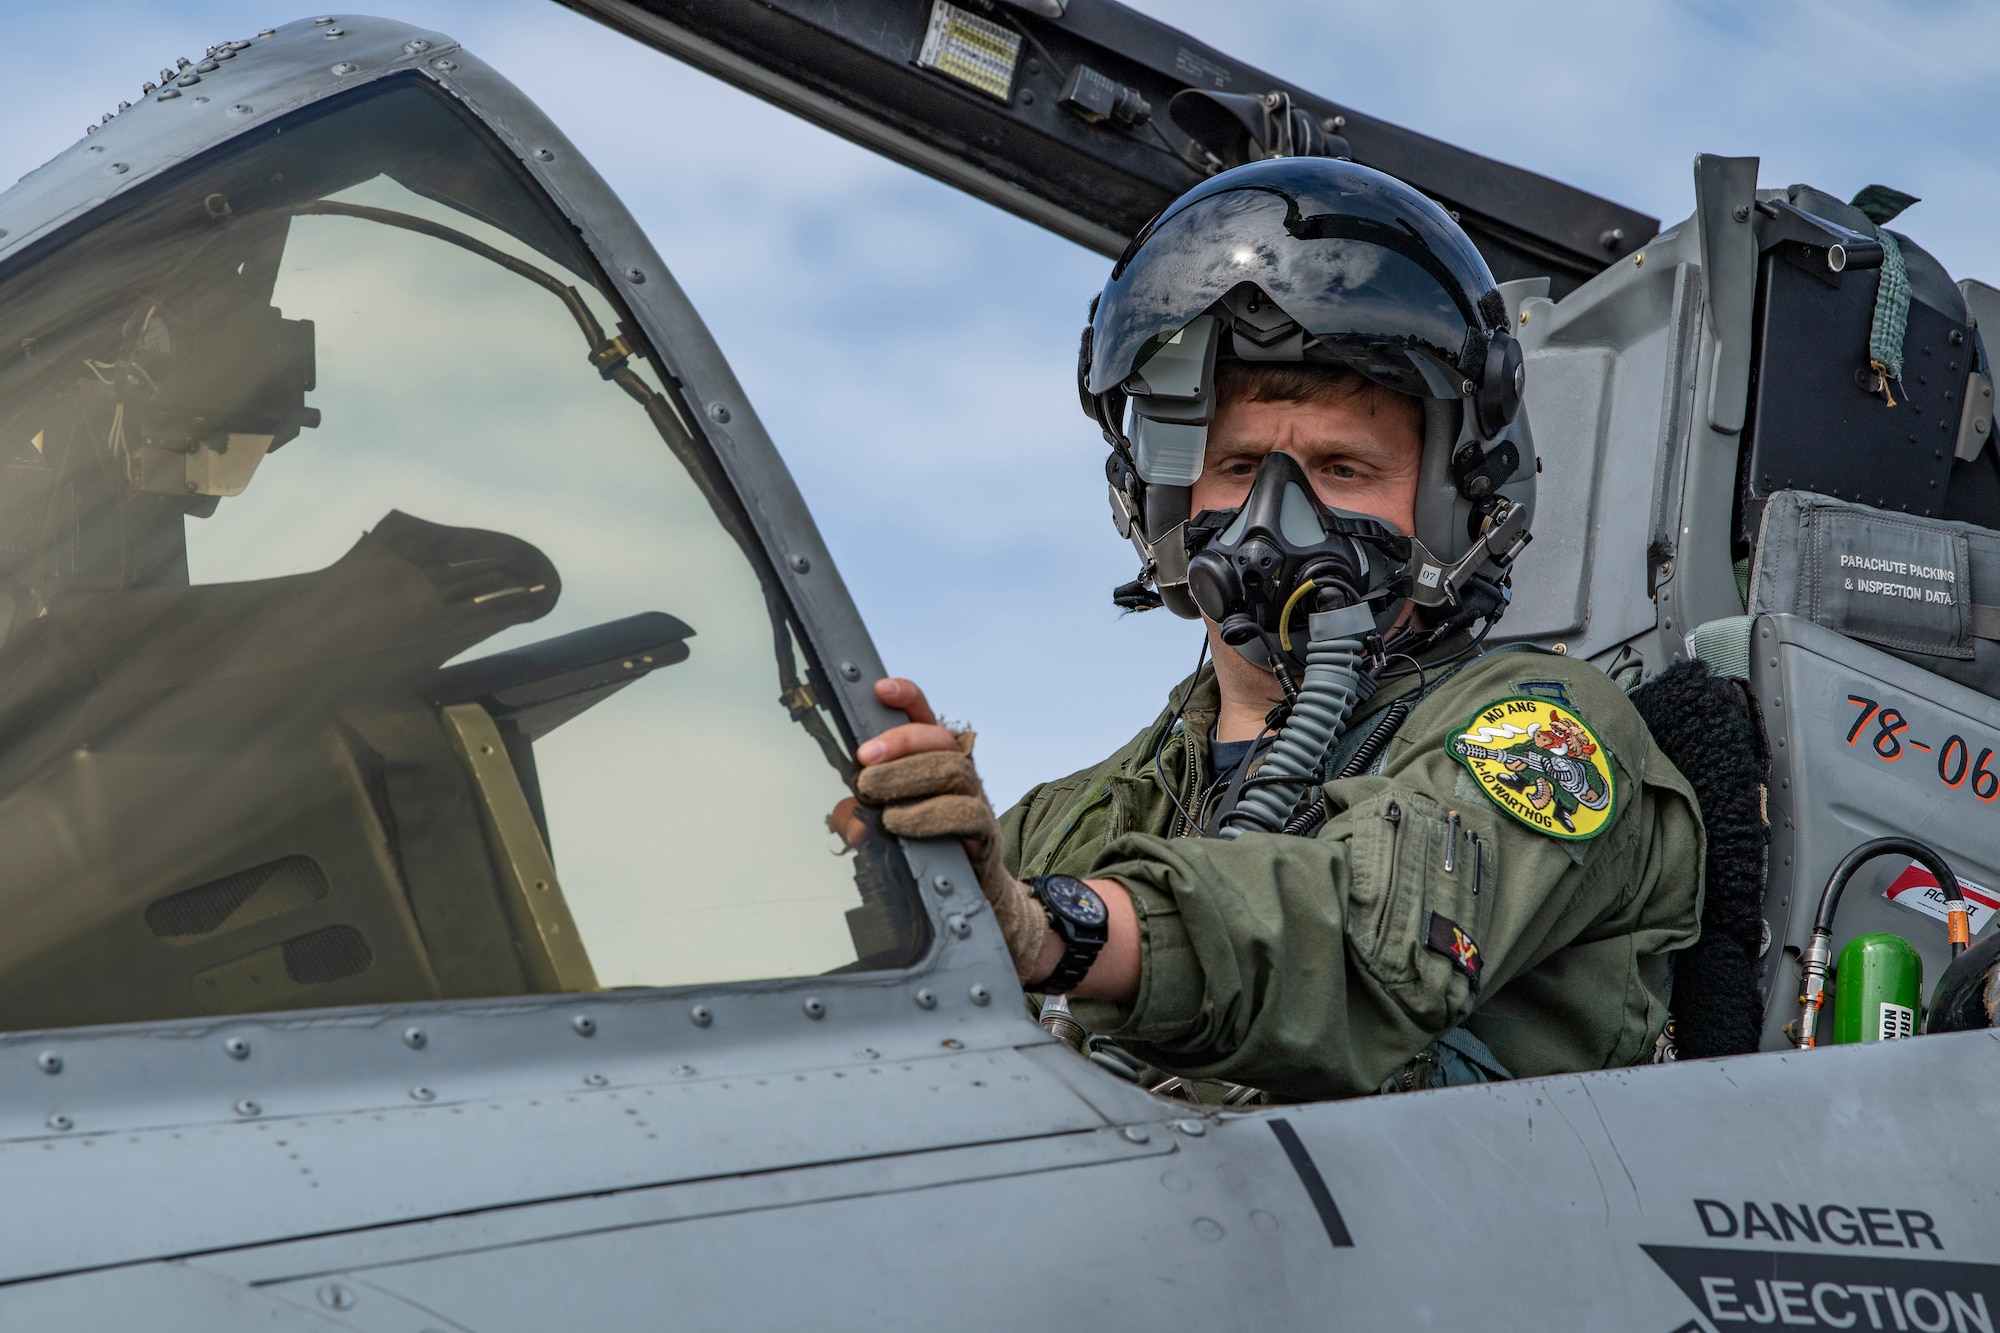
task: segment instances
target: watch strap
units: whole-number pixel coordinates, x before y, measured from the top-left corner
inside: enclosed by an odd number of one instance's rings
[[[1041,904],[1051,928],[1063,943],[1064,951],[1053,971],[1040,981],[1027,983],[1025,988],[1051,995],[1066,994],[1078,985],[1094,963],[1108,938],[1108,920],[1093,927],[1073,919],[1050,905],[1044,886],[1050,881],[1066,880],[1096,898],[1096,893],[1073,876],[1037,876],[1027,881],[1032,893]]]

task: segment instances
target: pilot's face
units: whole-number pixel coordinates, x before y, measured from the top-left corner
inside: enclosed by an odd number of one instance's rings
[[[1406,535],[1415,531],[1414,509],[1422,448],[1423,410],[1418,400],[1400,395],[1364,394],[1330,401],[1309,402],[1226,399],[1218,407],[1209,431],[1202,473],[1191,490],[1192,512],[1232,509],[1244,503],[1262,458],[1273,450],[1287,452],[1301,467],[1326,505],[1381,518]]]

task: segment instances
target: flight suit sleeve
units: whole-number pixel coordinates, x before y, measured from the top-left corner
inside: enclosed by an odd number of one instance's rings
[[[1693,940],[1699,911],[1700,827],[1686,782],[1659,753],[1623,693],[1587,664],[1563,664],[1577,696],[1574,708],[1593,727],[1621,793],[1607,821],[1586,841],[1554,837],[1503,812],[1445,745],[1522,670],[1518,654],[1507,663],[1477,663],[1424,701],[1392,744],[1382,774],[1327,784],[1333,815],[1313,838],[1253,833],[1231,840],[1126,835],[1104,847],[1091,873],[1120,881],[1132,894],[1140,924],[1143,962],[1140,989],[1131,1005],[1072,1000],[1078,1019],[1153,1062],[1185,1075],[1246,1083],[1291,1097],[1322,1098],[1371,1092],[1432,1039],[1461,1023],[1507,982],[1597,929],[1643,912],[1637,898],[1661,899],[1666,942],[1678,948]],[[1612,972],[1589,983],[1608,990],[1601,1005],[1621,1023],[1630,977]],[[1654,843],[1661,819],[1694,834],[1680,839],[1664,863]]]

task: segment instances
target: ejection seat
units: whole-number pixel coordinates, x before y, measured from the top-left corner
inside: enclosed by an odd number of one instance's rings
[[[1699,625],[1687,642],[1716,673],[1745,682],[1768,740],[1768,879],[1762,914],[1763,1049],[1785,1049],[1798,1041],[1800,963],[1831,868],[1853,848],[1883,834],[1908,834],[1940,850],[1968,888],[1975,928],[1990,916],[1994,841],[1985,828],[2000,788],[2000,455],[1993,446],[1994,336],[2000,329],[2000,292],[1973,281],[1955,284],[1935,258],[1883,225],[1912,200],[1872,186],[1851,204],[1800,185],[1756,207],[1787,206],[1883,244],[1882,266],[1839,270],[1826,247],[1785,241],[1758,257],[1749,400],[1738,465],[1734,545],[1745,614]],[[1906,937],[1922,955],[1926,993],[1952,960],[1935,879],[1905,857],[1871,863],[1843,899],[1833,945],[1874,930]],[[1881,360],[1900,344],[1900,376]],[[1898,329],[1899,290],[1908,296]]]

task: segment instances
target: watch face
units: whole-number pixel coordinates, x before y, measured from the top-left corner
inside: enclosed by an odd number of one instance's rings
[[[1100,926],[1106,923],[1108,914],[1102,899],[1083,882],[1069,877],[1051,877],[1043,882],[1043,895],[1048,906],[1060,914],[1085,926]]]

